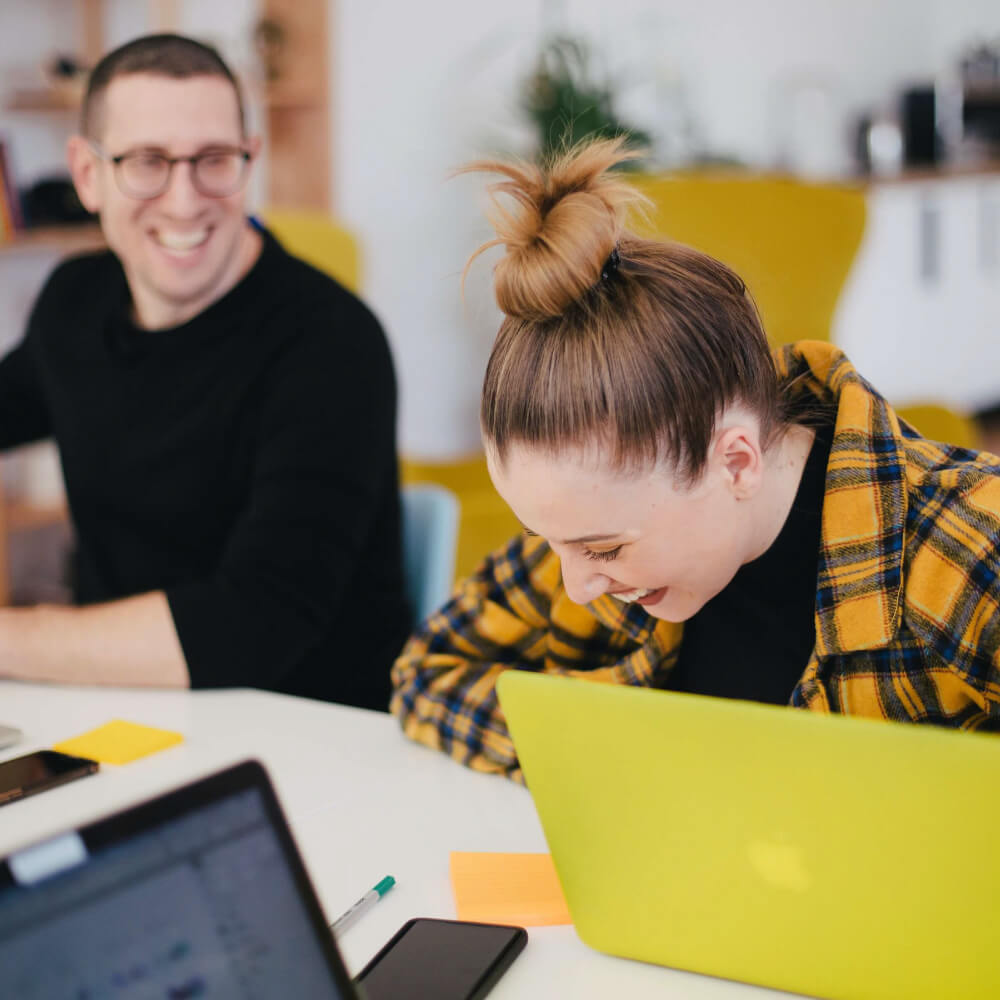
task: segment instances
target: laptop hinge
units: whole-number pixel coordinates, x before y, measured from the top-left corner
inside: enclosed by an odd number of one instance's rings
[[[30,885],[79,865],[87,860],[87,848],[77,832],[70,832],[12,854],[7,858],[9,868],[16,882],[21,885]]]

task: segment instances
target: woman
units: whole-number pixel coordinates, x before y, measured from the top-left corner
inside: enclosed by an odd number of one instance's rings
[[[752,301],[740,279],[723,264],[684,246],[640,238],[624,229],[624,213],[639,197],[611,168],[627,157],[618,141],[602,141],[571,151],[545,171],[526,164],[488,163],[471,167],[504,174],[493,222],[506,253],[495,269],[495,295],[505,315],[487,367],[481,411],[482,431],[492,480],[527,530],[458,586],[453,600],[419,629],[393,667],[393,709],[408,735],[478,769],[521,777],[493,686],[501,670],[518,668],[959,728],[1000,728],[999,615],[1000,468],[993,457],[926,441],[904,423],[836,348],[815,341],[792,345],[772,356]]]

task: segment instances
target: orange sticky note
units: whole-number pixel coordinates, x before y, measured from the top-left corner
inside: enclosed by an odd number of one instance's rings
[[[180,733],[116,719],[78,736],[54,745],[52,749],[68,754],[90,758],[105,764],[124,764],[183,742],[183,737]]]
[[[534,926],[572,923],[550,854],[518,853],[451,852],[450,871],[458,919],[462,920]]]

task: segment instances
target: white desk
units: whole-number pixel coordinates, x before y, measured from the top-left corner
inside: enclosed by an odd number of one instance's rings
[[[355,973],[404,921],[414,916],[455,918],[448,868],[450,850],[543,851],[547,848],[528,792],[506,780],[477,774],[404,739],[394,719],[382,714],[250,690],[189,693],[28,685],[0,681],[0,721],[20,727],[27,738],[19,745],[0,752],[2,760],[48,746],[117,717],[183,732],[185,744],[119,768],[105,766],[99,774],[0,808],[0,856],[35,839],[112,811],[247,757],[261,759],[271,775],[325,911],[332,920],[384,875],[393,874],[398,885],[345,933],[339,943],[350,970]],[[571,927],[529,928],[529,944],[490,996],[498,998],[588,997],[669,998],[789,997],[783,994],[600,955],[580,942]]]

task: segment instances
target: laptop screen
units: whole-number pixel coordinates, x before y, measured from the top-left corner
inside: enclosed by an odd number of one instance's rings
[[[11,857],[0,883],[0,997],[27,1000],[56,997],[89,1000],[117,997],[142,998],[252,1000],[285,996],[305,1000],[330,1000],[354,996],[278,809],[261,771],[264,787],[242,787],[220,796],[210,796],[178,814],[158,800],[139,808],[33,849],[61,855],[58,873],[38,876],[32,848]]]

